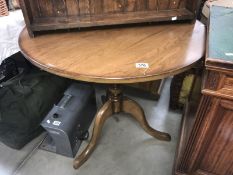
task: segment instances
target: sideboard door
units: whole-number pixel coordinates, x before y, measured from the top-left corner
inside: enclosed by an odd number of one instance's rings
[[[198,111],[196,115],[196,120],[192,131],[189,138],[188,142],[182,155],[177,165],[176,174],[213,175],[233,175],[233,157],[232,159],[233,151],[233,101],[210,97],[203,95]]]
[[[210,114],[211,112],[213,116],[213,120],[211,123],[209,130],[209,132],[205,139],[207,140],[206,146],[207,147],[200,151],[202,151],[202,156],[198,159],[200,159],[200,165],[197,165],[197,169],[206,173],[203,174],[210,174],[210,173],[218,175],[233,175],[233,156],[232,158],[233,152],[233,102],[231,101],[218,99],[216,103],[217,103],[217,107],[213,106],[210,110]]]

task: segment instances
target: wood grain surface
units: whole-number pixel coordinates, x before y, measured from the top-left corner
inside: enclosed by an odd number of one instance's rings
[[[91,82],[104,83],[132,83],[149,81],[159,79],[182,72],[188,69],[204,55],[205,47],[205,27],[198,21],[194,23],[165,24],[161,25],[141,26],[125,28],[69,32],[65,33],[47,34],[39,36],[35,38],[30,38],[26,29],[21,32],[19,39],[19,43],[22,53],[35,65],[47,71],[55,74],[73,79]],[[136,68],[136,63],[148,63],[149,68]]]

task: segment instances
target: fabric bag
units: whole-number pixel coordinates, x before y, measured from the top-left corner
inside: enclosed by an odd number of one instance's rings
[[[27,143],[42,132],[42,127],[41,129],[40,123],[52,107],[62,96],[64,91],[69,85],[69,80],[51,74],[43,71],[31,65],[30,70],[27,66],[27,72],[23,67],[22,60],[29,64],[21,54],[20,54],[21,66],[19,69],[19,74],[8,80],[0,84],[0,141],[9,146],[16,149],[20,149]],[[19,57],[17,60],[19,61]]]

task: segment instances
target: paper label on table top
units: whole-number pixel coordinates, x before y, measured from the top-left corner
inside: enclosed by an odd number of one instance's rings
[[[146,69],[149,68],[149,64],[147,63],[136,63],[136,68]]]

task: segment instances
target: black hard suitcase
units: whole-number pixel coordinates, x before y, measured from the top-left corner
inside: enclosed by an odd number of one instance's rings
[[[69,157],[74,157],[76,154],[81,144],[82,140],[87,139],[88,135],[88,129],[97,111],[96,107],[96,103],[94,89],[91,85],[83,83],[73,83],[65,92],[63,97],[58,104],[53,107],[41,124],[46,131],[48,132],[48,136],[42,144],[40,148],[42,149]]]

